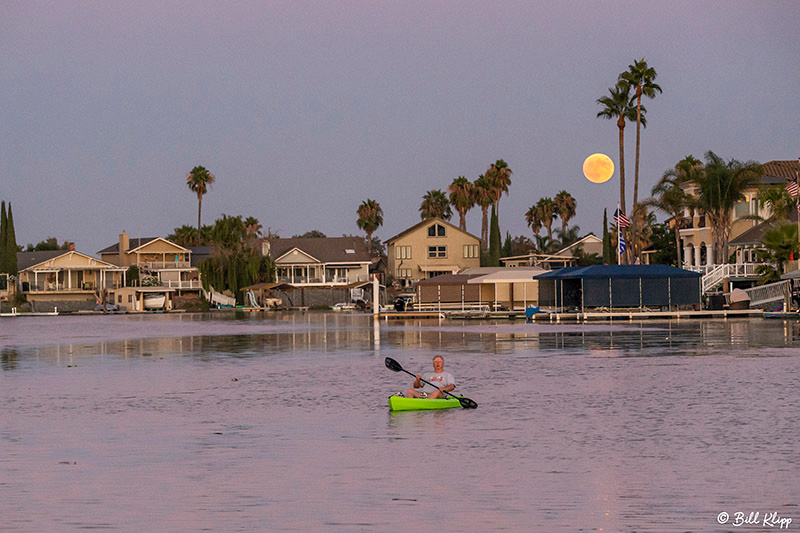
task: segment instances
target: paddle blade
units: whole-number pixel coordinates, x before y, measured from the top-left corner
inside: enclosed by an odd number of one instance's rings
[[[458,397],[459,401],[462,407],[466,409],[474,409],[478,407],[477,403],[470,399],[465,397]]]
[[[385,366],[389,369],[396,372],[399,372],[403,370],[402,366],[396,361],[390,357],[386,357],[385,360]]]

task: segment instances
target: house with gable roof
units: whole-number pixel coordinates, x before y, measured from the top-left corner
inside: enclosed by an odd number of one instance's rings
[[[17,260],[19,272],[17,283],[33,310],[46,311],[57,308],[61,311],[90,310],[103,301],[103,290],[114,290],[124,286],[126,269],[121,267],[76,251],[73,244],[69,250],[42,251],[36,252],[17,252]]]
[[[98,252],[102,260],[126,269],[133,265],[139,269],[140,275],[147,275],[155,277],[162,286],[173,289],[180,295],[199,295],[201,288],[200,273],[197,267],[193,266],[192,249],[183,247],[173,242],[161,237],[137,238],[131,239],[127,233],[123,231],[118,242]]]
[[[446,274],[454,274],[465,268],[480,267],[480,239],[475,236],[440,218],[429,218],[418,223],[385,241],[387,246],[388,273],[406,287],[420,280]]]
[[[369,282],[370,253],[363,239],[359,237],[321,237],[319,238],[272,238],[262,240],[262,254],[272,258],[277,268],[277,282],[292,285],[296,287],[320,287],[343,286]]]

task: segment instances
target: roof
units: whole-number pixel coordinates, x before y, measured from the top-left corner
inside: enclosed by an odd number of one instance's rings
[[[419,270],[423,272],[443,272],[448,271],[452,273],[457,273],[461,268],[457,265],[448,265],[430,264],[425,265],[419,265]]]
[[[596,243],[602,244],[603,240],[591,233],[590,233],[577,241],[565,247],[558,251],[553,255],[560,256],[565,253],[569,252],[573,249],[583,244],[587,241],[593,241]]]
[[[797,160],[773,160],[761,165],[764,171],[764,178],[773,178],[774,181],[761,180],[765,183],[779,183],[786,180],[796,178],[796,172],[800,172],[800,162]]]
[[[800,269],[798,269],[781,275],[781,279],[785,280],[788,279],[800,279]]]
[[[144,245],[159,238],[160,237],[149,237],[145,238],[129,238],[129,251],[135,249]],[[115,253],[115,254],[119,252],[119,242],[116,243],[108,247],[97,252],[98,254]]]
[[[506,268],[495,272],[486,274],[470,280],[467,282],[471,284],[506,282],[504,283],[523,282],[529,282],[533,280],[533,277],[549,271],[539,268]]]
[[[773,217],[745,231],[729,241],[729,246],[737,246],[756,244],[761,245],[765,233],[774,229],[778,226],[777,219]],[[787,223],[797,223],[797,211],[792,209]]]
[[[398,234],[384,241],[386,245],[416,230],[421,227],[429,224],[433,222],[437,222],[455,230],[471,236],[479,240],[479,238],[472,234],[463,230],[449,222],[439,218],[428,218],[410,227]]]
[[[416,285],[459,285],[467,283],[471,279],[481,277],[479,274],[450,274],[446,275],[442,275],[427,279],[418,281]]]
[[[690,271],[666,265],[594,265],[585,267],[567,267],[533,277],[538,280],[555,279],[592,279],[615,278],[672,278],[703,277],[700,273]]]
[[[278,238],[268,239],[270,247],[269,254],[275,260],[295,248],[317,259],[323,263],[350,263],[371,262],[370,255],[363,238],[357,237],[326,237],[324,238]],[[353,250],[355,253],[347,253],[347,250]]]
[[[197,267],[201,262],[210,257],[213,253],[213,248],[210,246],[196,246],[187,248],[191,251],[190,265],[193,267]]]
[[[17,268],[20,272],[35,265],[65,254],[69,252],[68,250],[53,250],[51,251],[17,252]]]

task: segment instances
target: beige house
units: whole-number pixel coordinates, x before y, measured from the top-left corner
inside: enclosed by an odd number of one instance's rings
[[[718,264],[728,263],[729,257],[720,258],[714,257],[712,232],[704,213],[687,211],[683,214],[691,222],[690,227],[679,230],[683,253],[683,268],[693,267],[694,270],[704,271]],[[758,220],[745,218],[749,216],[758,216],[767,220],[773,213],[766,207],[761,207],[757,199],[759,189],[755,187],[745,191],[745,198],[734,207],[732,214],[732,225],[729,239],[734,242],[738,237],[759,224]],[[788,179],[794,179],[796,171],[800,171],[799,161],[771,161],[763,164],[764,173],[760,185],[785,185]],[[757,263],[757,257],[743,246],[735,258],[735,263]],[[688,183],[683,186],[688,194],[695,195],[696,187],[693,183]]]
[[[439,218],[431,218],[420,222],[387,240],[388,273],[405,286],[440,275],[456,273],[463,269],[480,266],[480,239]]]
[[[132,239],[123,230],[118,242],[98,252],[103,260],[126,269],[135,265],[139,270],[140,276],[154,276],[162,286],[176,290],[178,294],[199,295],[201,288],[200,273],[198,269],[192,265],[192,250],[183,247],[161,237]]]
[[[363,239],[358,237],[325,237],[321,238],[279,238],[265,239],[262,243],[262,254],[270,256],[277,265],[277,282],[299,287],[332,287],[363,283],[369,281],[370,254]]]
[[[114,290],[124,285],[126,269],[78,252],[74,250],[59,250],[39,252],[21,252],[17,254],[17,259],[19,271],[18,286],[34,310],[44,311],[56,307],[64,312],[85,309],[93,309],[97,304],[102,302],[104,290]]]

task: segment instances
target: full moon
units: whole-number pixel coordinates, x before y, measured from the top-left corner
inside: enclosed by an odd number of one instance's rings
[[[583,173],[588,180],[594,183],[603,183],[609,180],[612,176],[614,172],[614,166],[613,162],[607,155],[600,153],[595,153],[586,158],[583,164]]]

